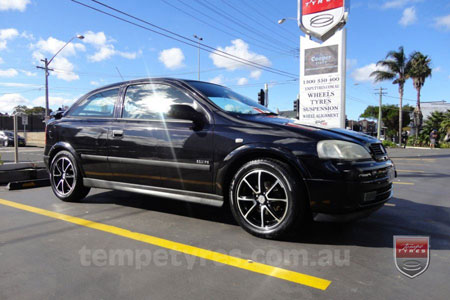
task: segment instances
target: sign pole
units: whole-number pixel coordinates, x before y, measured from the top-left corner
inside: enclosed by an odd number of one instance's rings
[[[14,150],[15,163],[17,163],[19,162],[18,153],[18,119],[17,121],[18,117],[17,114],[14,114],[13,118],[14,126],[14,144],[15,152]]]
[[[24,114],[22,114],[22,124],[24,127],[24,133],[25,143],[27,140],[27,136],[26,127],[28,124],[28,115]]]
[[[341,113],[341,121],[340,128],[344,128],[345,130],[346,112],[346,51],[347,31],[345,27],[343,30],[342,28],[342,36],[341,47],[342,47],[340,60],[341,58]]]

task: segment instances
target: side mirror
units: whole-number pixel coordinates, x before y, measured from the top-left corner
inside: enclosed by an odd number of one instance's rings
[[[55,119],[56,120],[61,119],[65,112],[66,111],[60,110],[50,113],[50,117]]]
[[[192,107],[188,105],[182,104],[173,104],[175,105],[171,105],[171,109],[169,111],[167,115],[169,118],[185,120],[189,120],[193,122],[194,124],[193,130],[201,129],[203,127],[204,123],[204,115],[197,111]]]

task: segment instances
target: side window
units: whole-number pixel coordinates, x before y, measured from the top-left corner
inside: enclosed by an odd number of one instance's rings
[[[114,112],[114,108],[119,92],[119,88],[100,92],[89,97],[80,102],[76,108],[71,112],[70,111],[70,116],[74,116],[105,117],[113,117]]]
[[[181,104],[194,105],[193,100],[176,88],[163,84],[141,84],[139,85],[133,85],[128,87],[126,92],[123,111],[123,118],[138,119],[161,120],[166,119],[167,111],[168,113],[172,104]]]

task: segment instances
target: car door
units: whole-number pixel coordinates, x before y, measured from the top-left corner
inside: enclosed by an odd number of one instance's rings
[[[182,89],[163,82],[154,82],[131,85],[128,87],[125,93],[121,123],[121,128],[116,128],[122,136],[110,136],[110,162],[114,171],[124,175],[121,180],[128,182],[168,188],[204,192],[212,192],[212,160],[213,154],[212,141],[213,135],[212,126],[207,111]],[[171,117],[169,113],[174,105],[187,105],[205,116],[205,121],[202,128],[194,128],[192,121]]]
[[[110,129],[114,123],[116,106],[119,101],[120,87],[111,88],[94,92],[77,102],[61,120],[58,127],[60,141],[69,143],[80,157],[86,177],[98,179],[110,180],[114,177],[107,161],[108,151],[108,134]]]

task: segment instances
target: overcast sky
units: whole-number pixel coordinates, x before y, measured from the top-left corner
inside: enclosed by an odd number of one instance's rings
[[[43,57],[50,58],[68,39],[77,34],[84,34],[85,40],[76,40],[61,52],[50,66],[56,70],[50,76],[50,99],[52,108],[70,104],[77,98],[90,90],[105,84],[121,81],[117,68],[125,79],[130,79],[151,76],[168,76],[192,79],[197,79],[197,48],[178,42],[87,9],[69,0],[0,0],[0,112],[11,112],[13,107],[20,104],[29,106],[44,105],[44,71],[35,68]],[[367,105],[378,105],[378,98],[373,93],[380,85],[374,85],[369,75],[376,68],[375,63],[384,57],[388,51],[404,46],[406,52],[420,51],[432,58],[433,75],[426,83],[422,93],[422,101],[449,100],[450,70],[450,2],[446,0],[383,0],[371,1],[353,0],[347,26],[347,116],[352,119],[357,119]],[[204,43],[217,49],[289,73],[298,74],[299,64],[297,56],[300,31],[292,19],[281,25],[276,24],[278,19],[297,16],[297,0],[155,0],[149,1],[129,0],[125,1],[103,0],[108,4],[186,37],[196,34],[204,39]],[[295,76],[284,76],[253,68],[213,54],[201,51],[201,79],[229,86],[241,93],[255,99],[259,90],[265,82],[270,83],[270,108],[283,110],[292,109],[292,103],[298,92],[298,83]],[[398,104],[398,90],[389,82],[380,84],[389,90],[385,103]],[[406,84],[405,104],[415,105],[416,94],[411,81]],[[79,0],[85,3],[95,5],[91,0]]]

